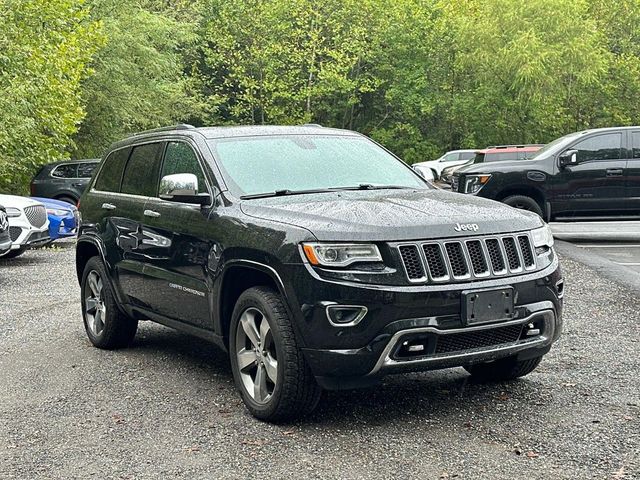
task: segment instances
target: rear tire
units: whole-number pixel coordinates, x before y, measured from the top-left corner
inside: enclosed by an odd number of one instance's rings
[[[518,361],[516,357],[510,357],[493,362],[476,364],[464,367],[473,377],[481,381],[490,382],[508,381],[525,376],[535,370],[540,363],[543,357],[541,356],[525,360]]]
[[[0,258],[7,259],[15,258],[21,255],[26,252],[27,248],[23,247],[20,247],[22,248],[10,250],[3,254],[0,254]]]
[[[77,201],[71,197],[65,196],[60,196],[62,197],[58,197],[57,200],[69,203],[75,206],[77,203]]]
[[[238,300],[233,311],[229,337],[229,353],[235,383],[247,408],[255,418],[272,422],[279,422],[294,419],[311,413],[319,403],[322,391],[315,379],[297,343],[290,318],[280,295],[270,288],[264,287],[254,287],[245,291]]]
[[[113,349],[126,347],[132,342],[137,329],[138,321],[127,316],[120,311],[105,268],[99,257],[93,257],[87,262],[82,276],[81,293],[82,312],[85,329],[92,344],[100,349]]]
[[[538,203],[532,198],[527,196],[521,195],[512,195],[502,200],[502,202],[512,207],[524,210],[533,212],[543,218],[543,213],[542,209]]]

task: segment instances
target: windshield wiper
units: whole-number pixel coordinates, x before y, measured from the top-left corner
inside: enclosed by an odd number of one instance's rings
[[[319,193],[329,193],[337,191],[352,190],[368,190],[391,189],[412,189],[412,187],[392,185],[360,184],[356,186],[335,187],[320,189],[296,190],[284,189],[255,194],[244,195],[239,198],[244,199],[250,199],[265,198],[281,196],[297,195]]]
[[[329,189],[332,190],[370,190],[391,189],[412,189],[413,187],[394,185],[382,185],[364,184],[360,184],[356,186],[336,187]]]
[[[240,196],[241,199],[249,199],[264,198],[281,196],[296,195],[316,193],[324,193],[331,192],[331,189],[321,189],[299,190],[282,189],[269,192],[254,194]]]

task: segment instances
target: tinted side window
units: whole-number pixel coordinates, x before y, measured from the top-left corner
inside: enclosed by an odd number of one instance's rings
[[[95,189],[102,191],[119,192],[124,167],[131,151],[129,148],[124,148],[113,152],[104,160],[104,164],[100,171],[95,184]]]
[[[52,171],[51,176],[58,178],[76,178],[77,174],[77,164],[63,164],[58,166]]]
[[[640,132],[633,132],[632,135],[632,145],[633,153],[632,158],[640,158]]]
[[[445,162],[457,161],[459,158],[459,154],[457,153],[450,153],[446,155],[445,155],[443,159],[444,163]]]
[[[471,152],[463,152],[461,153],[460,154],[460,160],[469,160],[475,156],[475,153]]]
[[[78,178],[90,178],[97,165],[97,163],[93,162],[89,163],[84,163],[78,164]]]
[[[122,182],[121,193],[133,194],[144,196],[154,196],[157,189],[160,158],[163,143],[152,143],[134,147],[126,166]]]
[[[167,144],[162,171],[160,178],[168,175],[186,173],[194,174],[198,180],[198,193],[207,193],[205,177],[199,162],[195,153],[191,147],[185,143],[181,142],[171,142]]]
[[[621,158],[621,133],[612,133],[610,134],[598,135],[584,140],[574,145],[573,148],[578,151],[577,158],[579,162],[594,160],[608,160]]]

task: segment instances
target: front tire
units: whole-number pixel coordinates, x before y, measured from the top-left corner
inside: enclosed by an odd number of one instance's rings
[[[229,344],[230,359],[235,383],[248,410],[258,419],[274,422],[289,420],[311,413],[319,402],[321,391],[297,343],[290,318],[280,295],[268,287],[253,287],[242,293],[235,306],[230,327]]]
[[[533,212],[543,218],[543,213],[542,209],[538,203],[533,198],[523,195],[512,195],[502,200],[502,202],[512,207],[524,210]]]
[[[463,367],[474,377],[479,381],[492,382],[507,381],[516,379],[527,375],[536,369],[543,357],[541,356],[525,360],[518,361],[516,357],[510,357],[488,363],[482,363]]]
[[[92,257],[87,263],[83,272],[81,288],[81,300],[84,325],[88,338],[94,346],[103,349],[113,349],[126,347],[131,343],[136,333],[138,322],[122,313],[119,309],[105,267],[99,257]]]

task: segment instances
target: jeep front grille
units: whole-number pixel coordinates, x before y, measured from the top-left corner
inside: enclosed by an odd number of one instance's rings
[[[536,266],[534,251],[528,234],[518,234],[482,237],[467,239],[451,239],[403,244],[397,245],[408,280],[413,283],[417,283],[430,281],[435,283],[483,279],[520,273],[526,271],[535,270]]]
[[[45,225],[47,218],[46,208],[40,204],[35,206],[29,206],[24,209],[25,214],[31,225],[37,228],[40,228]]]

